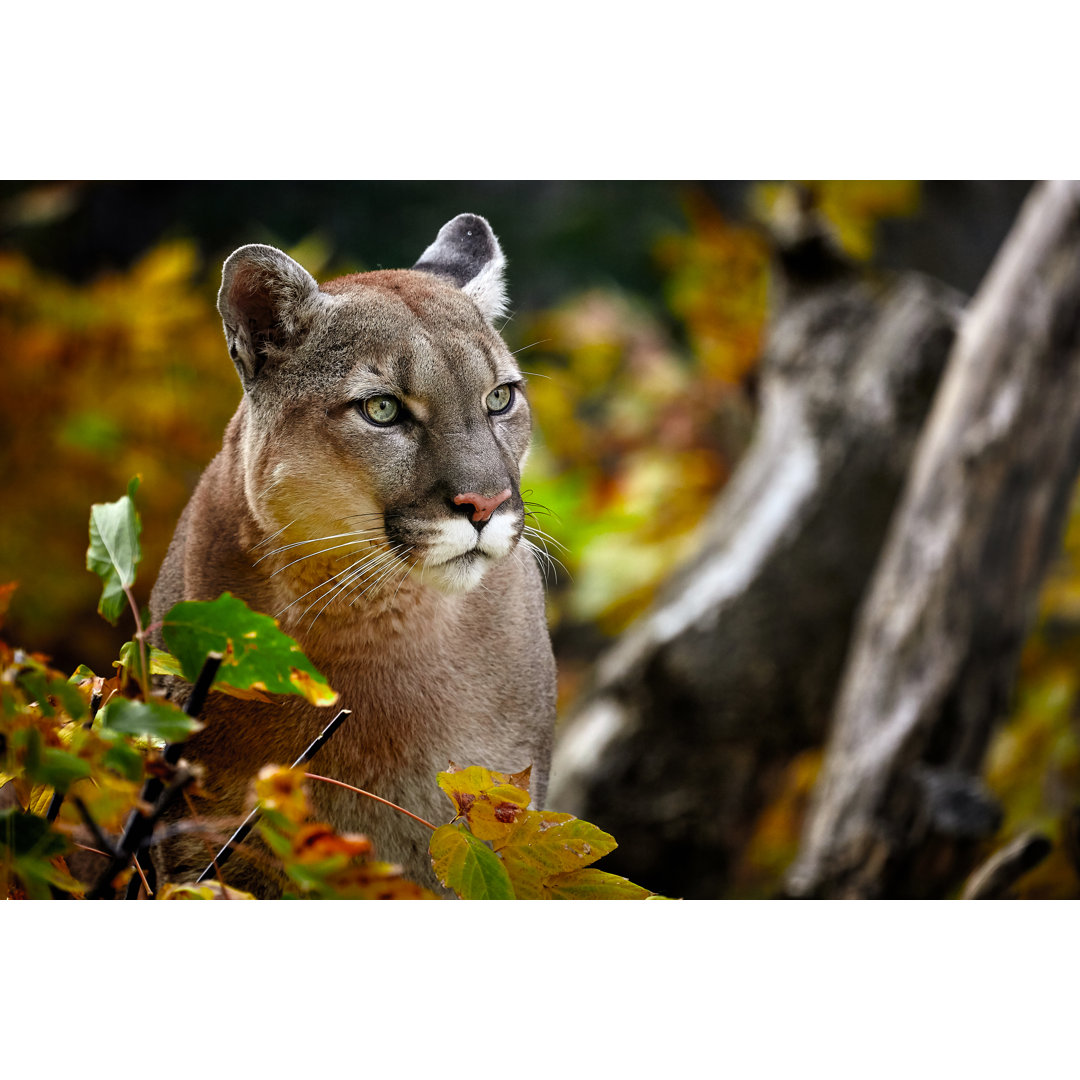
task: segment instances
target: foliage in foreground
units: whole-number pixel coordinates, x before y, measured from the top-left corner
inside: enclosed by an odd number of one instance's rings
[[[136,630],[107,679],[81,665],[70,678],[51,668],[46,657],[0,643],[0,885],[6,898],[97,897],[127,889],[130,897],[150,893],[149,843],[166,805],[197,787],[200,774],[181,759],[184,740],[203,727],[198,718],[152,691],[153,674],[179,674],[195,684],[202,672],[214,674],[209,690],[269,701],[268,694],[300,694],[317,707],[335,704],[338,695],[276,622],[226,593],[213,602],[179,602],[165,616],[161,628],[169,653],[150,647],[148,619],[136,606],[132,590],[141,553],[141,524],[134,502],[137,480],[119,501],[92,507],[87,567],[103,580],[98,612],[114,624],[129,606]],[[478,767],[451,769],[436,780],[452,801],[457,815],[450,824],[430,827],[433,866],[440,882],[465,899],[639,899],[648,891],[590,865],[615,847],[615,841],[596,827],[565,814],[529,810],[528,772],[507,776]],[[306,784],[327,779],[305,771],[300,760],[292,767],[267,766],[254,781],[259,831],[290,882],[285,896],[334,899],[422,899],[435,895],[403,877],[398,867],[379,861],[368,837],[341,833],[310,818]],[[192,885],[166,885],[155,895],[170,899],[243,898],[249,895],[229,887],[225,858],[208,836],[211,877]],[[81,882],[68,864],[83,848],[114,859],[100,881]],[[15,587],[0,585],[0,627]]]

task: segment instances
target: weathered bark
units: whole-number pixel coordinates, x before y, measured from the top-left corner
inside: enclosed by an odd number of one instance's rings
[[[996,829],[997,810],[978,785],[984,753],[995,723],[1006,709],[1022,645],[1045,572],[1056,550],[1080,460],[1080,184],[1058,182],[1035,189],[964,320],[858,626],[842,686],[822,774],[789,887],[798,896],[946,896],[971,868],[976,842]]]
[[[596,820],[622,841],[604,866],[669,895],[712,898],[729,892],[733,863],[786,764],[802,749],[822,743],[856,608],[873,568],[917,438],[953,339],[961,298],[950,289],[916,275],[876,278],[842,267],[812,242],[787,251],[790,293],[773,319],[760,371],[761,413],[755,440],[706,521],[700,553],[671,580],[650,612],[632,627],[596,667],[594,684],[562,731],[553,766],[550,805]]]

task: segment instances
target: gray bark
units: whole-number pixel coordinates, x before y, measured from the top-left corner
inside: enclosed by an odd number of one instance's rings
[[[1080,185],[1056,182],[1035,189],[965,318],[858,626],[841,688],[823,770],[789,886],[793,896],[878,896],[947,895],[971,868],[978,841],[995,830],[998,813],[977,782],[993,725],[1004,713],[1040,583],[1057,548],[1080,459]]]
[[[713,897],[728,894],[747,833],[793,755],[823,741],[855,613],[873,568],[953,337],[962,298],[944,286],[913,274],[875,278],[840,267],[807,245],[788,252],[789,288],[772,321],[760,372],[761,414],[754,442],[707,519],[698,555],[672,579],[652,607],[598,663],[592,687],[566,723],[556,749],[549,804],[597,822],[620,839],[621,847],[605,860],[605,867],[670,896]]]

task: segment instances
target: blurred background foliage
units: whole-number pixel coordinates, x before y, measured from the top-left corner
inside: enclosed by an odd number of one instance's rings
[[[281,246],[321,279],[356,270],[411,265],[446,220],[465,209],[488,216],[508,256],[513,314],[502,330],[528,376],[537,432],[524,483],[562,568],[549,577],[550,618],[560,669],[561,705],[568,709],[599,650],[648,606],[659,584],[694,547],[696,528],[748,445],[755,415],[755,375],[769,300],[769,251],[764,224],[777,218],[791,185],[762,183],[284,183],[4,183],[0,194],[0,582],[19,581],[4,631],[12,641],[50,654],[59,668],[106,670],[125,637],[96,616],[96,581],[85,569],[87,506],[120,496],[132,474],[141,473],[144,561],[136,592],[145,603],[179,515],[241,395],[214,305],[223,258],[244,242]],[[1007,808],[1001,838],[1034,826],[1067,841],[1080,782],[1076,703],[1080,650],[1080,499],[1061,560],[1044,593],[1039,622],[1025,654],[1015,710],[991,749],[988,778]],[[978,284],[1027,190],[1025,184],[835,181],[810,184],[845,251],[858,260],[927,271],[970,293]],[[748,846],[739,884],[744,895],[767,893],[794,853],[801,817],[821,757],[815,750],[794,761],[783,794],[762,816]],[[1026,883],[1031,895],[1076,895],[1076,883],[1063,856],[1056,855]]]

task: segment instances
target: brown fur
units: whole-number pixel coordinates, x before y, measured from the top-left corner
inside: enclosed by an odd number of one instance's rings
[[[477,292],[479,308],[457,266],[440,276],[440,258],[457,254],[445,236],[448,226],[424,256],[425,271],[383,271],[349,276],[317,287],[294,262],[266,247],[243,248],[227,261],[219,306],[246,394],[178,525],[151,599],[155,621],[180,599],[211,600],[227,589],[259,611],[274,615],[331,683],[352,715],[309,768],[364,788],[436,822],[450,820],[451,808],[434,777],[452,761],[514,772],[532,764],[534,805],[544,800],[554,716],[554,667],[546,629],[542,586],[533,556],[519,541],[524,520],[518,482],[531,426],[516,364],[489,323],[490,294]],[[290,764],[333,715],[290,696],[265,706],[214,693],[201,714],[207,727],[190,740],[185,754],[205,766],[208,797],[199,801],[199,816],[236,820],[250,805],[251,782],[264,763]],[[408,818],[350,792],[309,781],[315,814],[339,829],[371,835],[379,858],[401,863],[413,880],[435,886],[426,851],[428,831]],[[210,845],[196,832],[161,844],[158,865],[171,878],[189,878],[206,867]],[[255,853],[251,859],[234,858],[223,875],[229,884],[274,896],[281,886]],[[394,395],[408,412],[408,422],[381,428],[358,415],[359,403],[368,395]],[[509,488],[513,494],[483,522],[466,527],[474,507],[453,502],[463,492],[491,498]],[[329,582],[366,554],[373,562],[369,577],[333,596]],[[507,382],[518,387],[513,406],[497,416],[484,407],[485,395]],[[472,528],[496,553],[456,555],[435,566]],[[490,288],[493,261],[487,261],[479,278]],[[186,683],[169,690],[179,700],[187,694]],[[363,537],[336,536],[357,529],[373,530]],[[482,219],[467,217],[471,229],[488,228]]]

